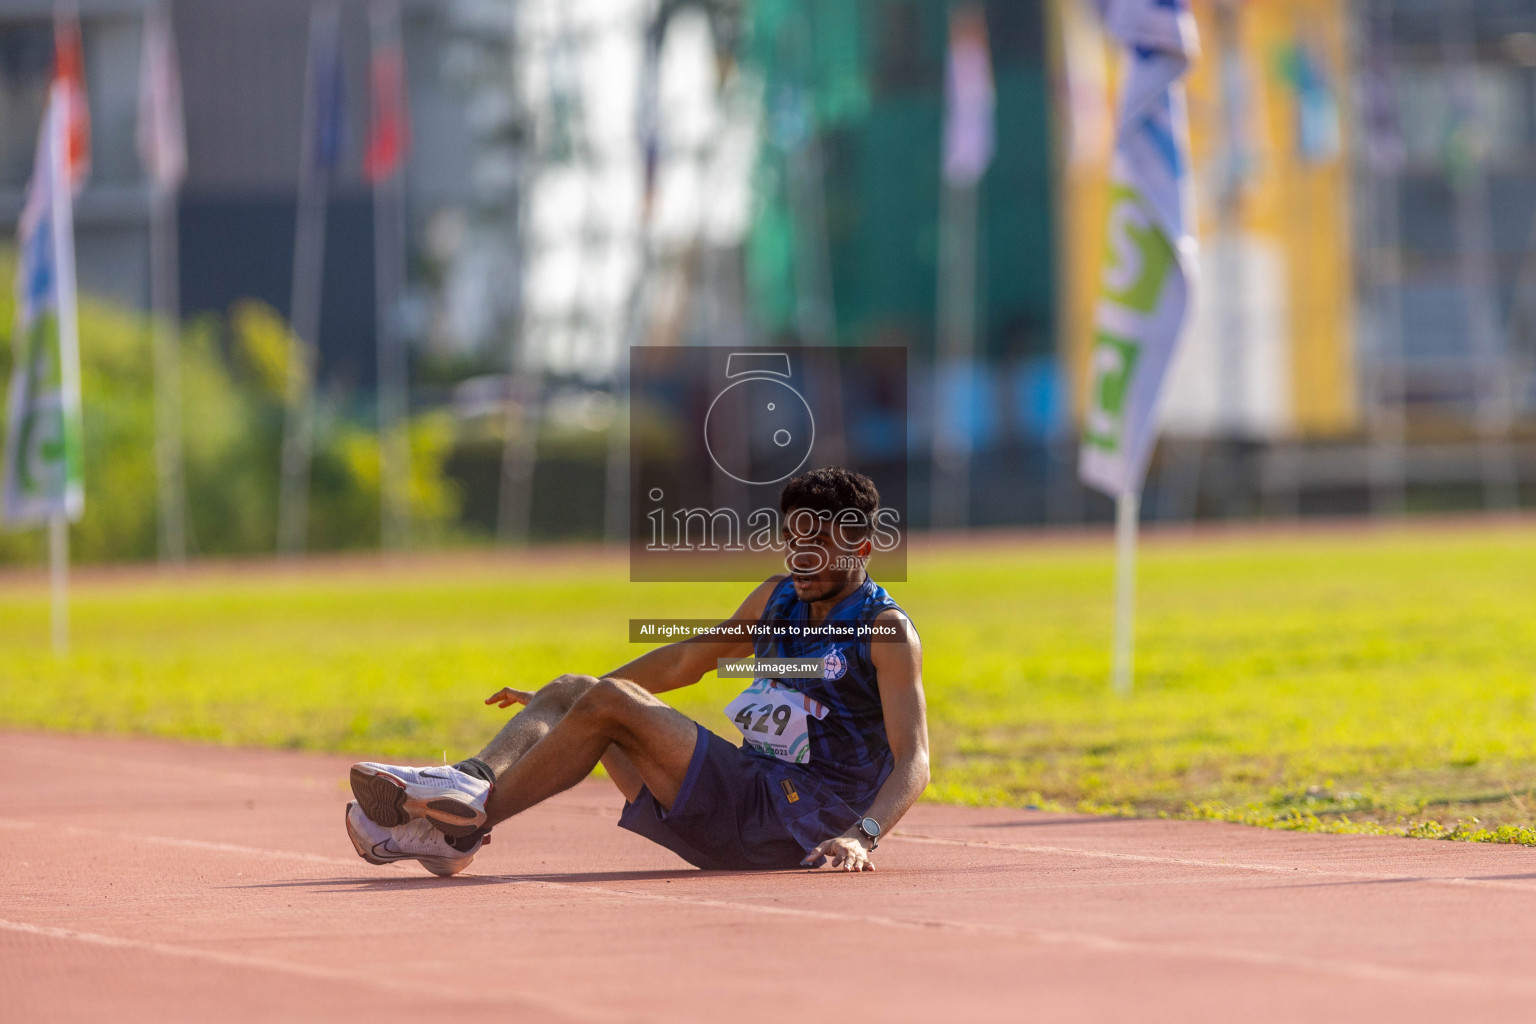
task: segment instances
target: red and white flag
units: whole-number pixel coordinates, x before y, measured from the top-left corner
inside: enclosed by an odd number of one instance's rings
[[[136,140],[138,154],[149,179],[157,186],[169,190],[178,188],[185,176],[187,163],[182,90],[177,52],[168,3],[153,3],[146,12],[143,30],[138,118]]]
[[[384,21],[388,27],[373,52],[370,71],[371,99],[370,130],[364,161],[364,175],[369,182],[376,184],[389,179],[399,171],[409,151],[411,128],[403,49],[393,21]]]
[[[56,93],[63,106],[66,138],[65,168],[67,178],[73,190],[79,192],[89,176],[91,167],[90,117],[84,70],[84,61],[78,10],[72,3],[60,6],[55,18],[55,50],[54,81]]]

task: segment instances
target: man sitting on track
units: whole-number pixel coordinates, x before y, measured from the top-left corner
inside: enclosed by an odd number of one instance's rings
[[[657,648],[600,678],[566,674],[532,693],[504,687],[485,702],[500,706],[525,705],[480,754],[456,765],[418,768],[359,763],[352,768],[346,826],[359,856],[375,864],[415,858],[437,875],[453,875],[469,865],[491,827],[579,783],[601,762],[627,802],[618,822],[704,869],[777,869],[825,863],[849,871],[873,870],[869,853],[925,789],[929,776],[920,643],[905,613],[866,573],[879,497],[870,479],[842,468],[810,471],[786,483],[779,500],[789,546],[790,575],[771,578],[753,591],[733,617],[769,625],[880,624],[896,638],[891,642],[782,636],[754,641],[700,637]],[[821,658],[821,678],[759,678],[726,709],[745,736],[739,747],[716,736],[653,695],[694,684],[724,659],[751,655],[759,659]]]

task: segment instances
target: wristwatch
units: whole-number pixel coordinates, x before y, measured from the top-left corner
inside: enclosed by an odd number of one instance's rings
[[[875,818],[865,816],[857,824],[858,831],[868,840],[871,851],[876,848],[882,832],[881,826]]]

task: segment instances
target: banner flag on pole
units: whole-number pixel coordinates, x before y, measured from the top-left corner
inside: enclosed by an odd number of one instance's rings
[[[370,71],[371,89],[370,133],[364,160],[364,175],[369,183],[376,184],[393,176],[401,167],[410,151],[411,127],[403,50],[400,39],[391,25],[388,37],[373,52]]]
[[[85,77],[82,39],[77,6],[72,3],[60,4],[55,20],[55,43],[54,84],[60,95],[59,102],[64,113],[67,139],[66,164],[71,188],[77,193],[84,185],[91,171],[91,126]]]
[[[1123,91],[1111,171],[1104,273],[1096,315],[1079,469],[1082,482],[1115,497],[1139,493],[1155,439],[1159,396],[1183,329],[1197,270],[1190,190],[1188,128],[1181,80],[1197,51],[1196,29],[1186,0],[1097,0],[1107,32],[1125,48]]]
[[[186,174],[187,162],[182,91],[176,45],[170,22],[169,4],[155,2],[146,13],[141,61],[139,104],[136,138],[137,151],[150,180],[159,187],[171,191],[179,187]]]
[[[69,176],[70,128],[67,90],[57,80],[51,90],[18,233],[19,256],[13,369],[8,398],[0,518],[9,526],[35,526],[61,517],[77,522],[83,511],[80,376],[76,314],[71,182]]]
[[[974,186],[984,175],[992,159],[995,145],[995,95],[985,11],[981,5],[969,5],[955,10],[950,20],[950,38],[946,77],[946,114],[944,128],[944,176],[947,183],[961,187]]]

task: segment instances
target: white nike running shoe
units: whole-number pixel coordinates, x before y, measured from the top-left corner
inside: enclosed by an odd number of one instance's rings
[[[357,802],[348,802],[345,818],[347,833],[360,857],[373,864],[382,865],[409,859],[419,860],[432,874],[444,877],[455,875],[468,867],[484,842],[484,838],[478,839],[466,853],[449,845],[446,837],[424,819],[417,819],[393,828],[384,828],[371,821]]]
[[[491,784],[448,765],[420,768],[363,762],[354,765],[350,772],[351,789],[363,812],[376,824],[390,828],[418,819],[426,819],[443,834],[456,838],[471,835],[486,824],[485,803],[492,789]]]

